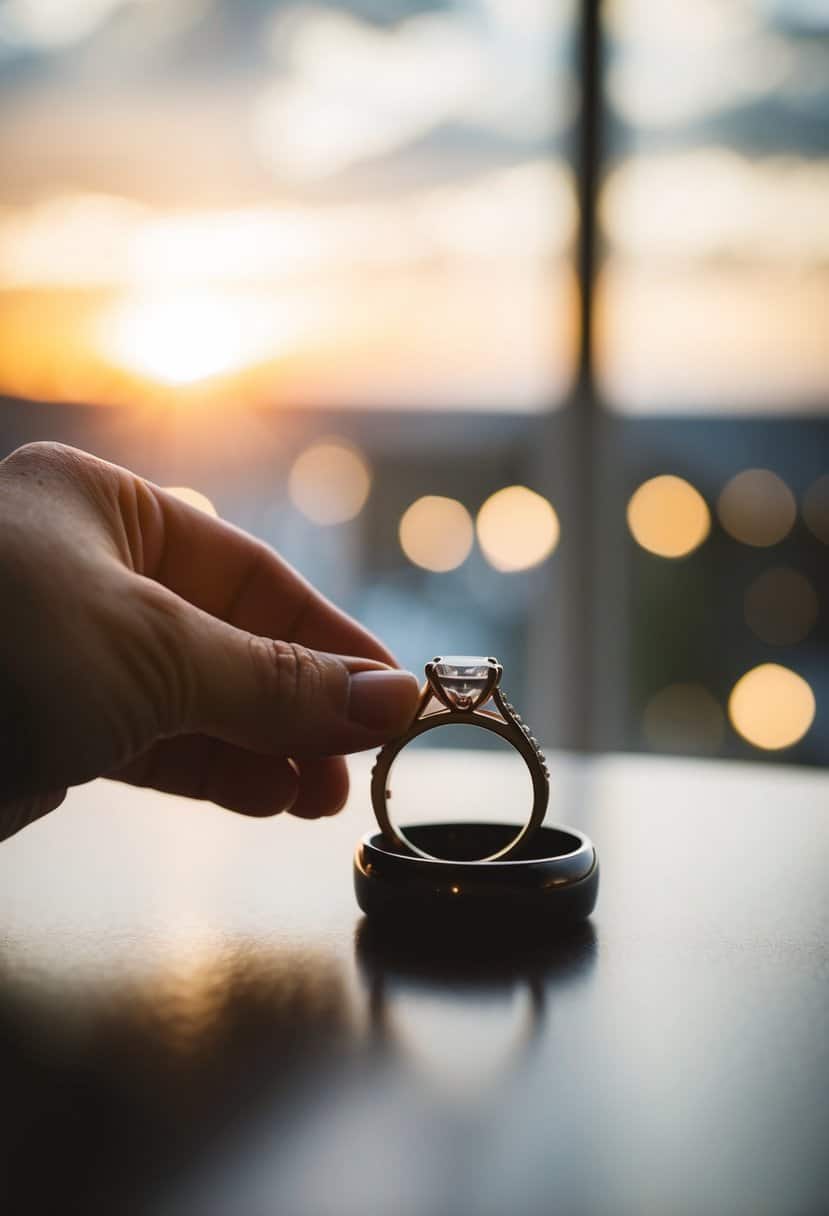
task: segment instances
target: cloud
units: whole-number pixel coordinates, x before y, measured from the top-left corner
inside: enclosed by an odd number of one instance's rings
[[[297,207],[286,204],[223,210],[161,212],[111,195],[62,195],[34,207],[0,208],[0,288],[188,285],[276,284],[304,276],[317,277],[356,267],[404,266],[437,259],[542,259],[564,253],[573,236],[576,211],[570,172],[564,165],[540,161],[490,172],[472,183],[415,191],[399,200]]]
[[[128,250],[135,233],[149,216],[148,210],[126,199],[102,195],[66,195],[54,197],[35,206],[0,208],[0,287],[94,286],[123,279],[128,269]]]
[[[160,0],[5,0],[0,5],[0,43],[40,50],[58,50],[87,38],[119,9],[156,3]]]
[[[764,7],[772,19],[785,26],[816,31],[829,31],[829,8],[824,0],[764,0]]]
[[[793,104],[826,102],[829,59],[825,46],[805,44],[779,33],[763,21],[759,6],[746,0],[671,0],[658,6],[644,0],[629,0],[609,6],[609,29],[615,43],[608,74],[608,94],[612,106],[623,119],[636,126],[658,129],[696,122],[723,111],[756,103],[773,95],[786,96]]]
[[[626,162],[609,177],[601,196],[601,218],[605,231],[615,250],[635,257],[679,260],[711,257],[740,258],[760,264],[829,263],[829,160],[815,162],[779,157],[756,162],[721,149],[711,148],[673,155],[639,157]]]
[[[512,23],[500,0],[489,0],[479,9],[417,15],[388,28],[377,28],[345,12],[319,7],[305,7],[278,14],[271,27],[269,42],[280,74],[261,94],[253,115],[254,137],[264,159],[278,174],[304,179],[325,178],[339,173],[356,163],[381,157],[419,139],[439,125],[451,123],[490,129],[524,142],[546,139],[569,120],[569,106],[551,78],[549,42],[542,35],[542,12],[535,0],[519,3]]]

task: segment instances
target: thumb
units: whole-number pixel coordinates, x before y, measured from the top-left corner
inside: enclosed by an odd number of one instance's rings
[[[191,693],[185,700],[187,721],[181,724],[181,730],[207,734],[263,754],[342,754],[372,747],[403,733],[414,716],[419,696],[418,680],[411,672],[398,670],[373,660],[315,651],[295,643],[252,635],[195,609],[184,615],[181,643]]]

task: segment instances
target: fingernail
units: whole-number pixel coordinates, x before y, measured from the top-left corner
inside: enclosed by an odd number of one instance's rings
[[[393,732],[396,727],[401,731],[408,725],[416,707],[418,692],[418,682],[413,673],[399,670],[372,670],[352,674],[350,680],[349,705],[349,718],[360,725],[375,730]]]

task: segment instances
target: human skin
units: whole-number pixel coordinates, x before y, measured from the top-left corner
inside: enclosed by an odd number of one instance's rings
[[[255,817],[286,811],[308,819],[337,812],[349,791],[344,754],[376,746],[402,732],[415,712],[418,690],[415,675],[399,670],[381,642],[329,602],[267,546],[124,469],[62,444],[39,443],[20,448],[0,463],[0,840],[60,805],[69,787],[102,775],[218,804]]]

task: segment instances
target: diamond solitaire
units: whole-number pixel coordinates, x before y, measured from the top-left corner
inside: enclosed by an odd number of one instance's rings
[[[427,674],[433,692],[444,704],[462,709],[474,708],[488,698],[500,680],[501,668],[496,659],[476,656],[438,656],[427,668]]]

